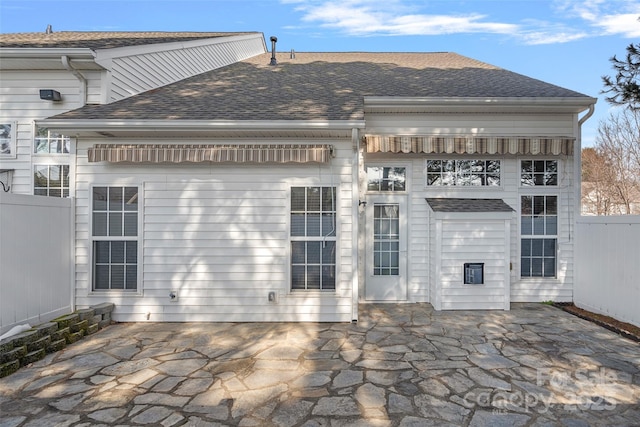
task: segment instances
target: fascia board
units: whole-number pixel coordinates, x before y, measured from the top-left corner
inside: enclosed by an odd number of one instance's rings
[[[0,58],[51,58],[59,58],[62,56],[67,56],[73,59],[95,59],[95,53],[93,50],[86,48],[0,48]]]
[[[513,212],[434,212],[434,219],[439,220],[509,220],[513,218]]]
[[[67,131],[94,131],[127,130],[143,131],[148,130],[176,130],[192,131],[248,129],[255,130],[299,130],[304,129],[325,130],[354,129],[352,128],[364,129],[365,121],[212,121],[190,120],[107,120],[93,119],[57,119],[53,118],[35,121],[38,124],[54,130]]]
[[[178,41],[163,43],[146,44],[105,49],[96,49],[96,62],[107,61],[111,59],[130,56],[177,50],[232,42],[257,38],[261,39],[266,53],[266,46],[264,41],[264,37],[262,33],[249,33],[230,36],[225,36],[204,38],[186,41]]]
[[[509,113],[525,111],[540,112],[562,112],[579,113],[584,111],[597,102],[597,98],[587,97],[515,97],[493,98],[471,97],[373,97],[364,97],[364,104],[365,112],[370,112],[394,110],[401,112],[405,110],[411,111],[440,112],[500,112]]]

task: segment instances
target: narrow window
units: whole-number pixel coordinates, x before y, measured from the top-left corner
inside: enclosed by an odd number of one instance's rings
[[[523,160],[521,163],[521,186],[558,186],[558,160]]]
[[[336,191],[335,187],[291,187],[291,286],[292,290],[335,290],[336,282]]]
[[[556,277],[557,259],[558,215],[558,196],[521,196],[521,277]]]
[[[12,122],[8,123],[0,123],[0,157],[16,157],[15,137],[16,131],[16,122]]]
[[[34,165],[34,195],[38,195],[54,197],[69,197],[69,165]]]
[[[134,291],[138,289],[137,279],[138,243],[138,187],[94,187],[92,193],[93,285],[95,291],[117,290]]]

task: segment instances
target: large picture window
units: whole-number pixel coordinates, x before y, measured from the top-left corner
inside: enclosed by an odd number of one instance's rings
[[[521,277],[555,277],[557,265],[556,256],[557,252],[558,220],[558,200],[557,196],[540,195],[542,196],[521,196]]]
[[[336,187],[291,187],[291,290],[336,290]]]
[[[34,165],[34,195],[38,195],[54,197],[69,197],[69,165]]]
[[[138,187],[110,187],[103,186],[92,188],[92,223],[93,253],[93,291],[117,290],[134,291],[138,289],[137,279],[138,243]]]
[[[426,160],[426,186],[501,186],[501,160]]]

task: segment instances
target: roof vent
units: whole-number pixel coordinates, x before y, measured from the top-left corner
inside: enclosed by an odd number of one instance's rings
[[[276,47],[277,37],[275,36],[271,36],[270,39],[272,46],[272,54],[270,62],[270,65],[277,65],[276,54]]]
[[[51,34],[53,33],[52,26],[51,24],[48,24],[46,29],[45,34]]]

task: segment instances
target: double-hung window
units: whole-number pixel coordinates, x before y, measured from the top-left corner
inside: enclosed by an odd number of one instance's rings
[[[116,290],[129,291],[137,291],[138,287],[138,187],[117,187],[97,186],[92,189],[92,216],[93,290],[98,291]]]
[[[521,160],[521,186],[558,186],[558,160]]]
[[[292,291],[305,290],[315,290],[320,291],[335,290],[336,284],[336,187],[291,187],[291,224],[290,228],[291,248],[291,287]]]
[[[543,277],[547,278],[556,277],[557,261],[558,217],[558,197],[547,195],[526,195],[521,197],[521,277]]]

